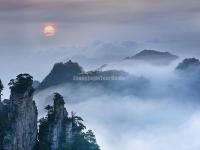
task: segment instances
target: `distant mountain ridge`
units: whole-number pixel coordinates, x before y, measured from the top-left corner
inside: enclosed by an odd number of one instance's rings
[[[79,74],[83,72],[83,70],[81,66],[79,66],[79,64],[70,60],[69,61],[65,63],[59,62],[61,63],[56,63],[53,67],[51,71],[40,84],[39,83],[38,89],[44,89],[54,85],[56,85],[64,83],[73,79],[73,76]]]
[[[97,70],[85,72],[81,66],[77,63],[70,60],[68,62],[64,63],[56,63],[53,67],[53,68],[50,72],[39,85],[37,89],[41,90],[49,87],[54,86],[65,83],[70,82],[75,82],[78,80],[74,80],[74,77],[86,78],[87,77],[91,79],[94,77],[99,77],[102,78],[101,79],[97,79],[96,80],[100,80],[103,78],[106,77],[112,77],[128,76],[128,73],[127,73],[123,71],[113,70],[109,70],[105,71]],[[95,79],[93,80],[94,81],[95,81]],[[79,82],[81,82],[80,80]]]
[[[164,52],[153,50],[144,50],[136,54],[135,55],[130,57],[126,57],[125,60],[141,60],[152,64],[159,65],[166,65],[170,64],[173,61],[179,58],[175,55],[168,52]]]
[[[79,64],[70,60],[71,61],[69,61],[65,63],[59,63],[55,64],[53,68],[40,84],[36,90],[36,93],[49,88],[61,85],[70,84],[75,86],[76,85],[83,86],[81,87],[88,86],[94,86],[102,87],[106,92],[113,91],[118,92],[116,93],[122,92],[120,93],[125,92],[134,93],[138,95],[142,93],[138,92],[148,87],[149,83],[149,81],[143,77],[136,77],[124,71],[118,70],[107,70],[105,71],[97,70],[85,72],[79,65]]]

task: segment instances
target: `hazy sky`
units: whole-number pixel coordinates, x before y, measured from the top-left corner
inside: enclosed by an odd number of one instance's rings
[[[199,56],[200,20],[200,0],[121,0],[33,0],[14,0],[10,1],[2,0],[0,2],[0,64],[1,70],[0,77],[5,78],[10,78],[21,72],[28,72],[32,74],[37,78],[41,80],[56,61],[64,60],[70,57],[93,57],[97,58],[104,57],[110,59],[108,56],[114,56],[113,59],[133,54],[142,49],[156,49],[164,51],[169,51],[179,55]],[[45,37],[42,32],[43,25],[49,22],[54,23],[57,28],[57,32],[55,36],[49,37]]]
[[[194,56],[199,58],[200,54],[199,48],[200,46],[200,0],[0,0],[0,77],[6,85],[9,79],[20,73],[25,72],[30,73],[36,79],[42,80],[52,67],[55,62],[66,60],[71,57],[74,60],[80,61],[86,66],[96,67],[108,61],[117,61],[134,54],[138,51],[144,49],[154,49],[171,52],[180,56],[189,57]],[[105,97],[105,102],[93,103],[94,101],[89,101],[82,105],[77,109],[91,127],[95,129],[98,140],[104,150],[118,149],[122,150],[124,145],[128,147],[135,148],[139,150],[153,150],[157,149],[174,150],[199,150],[200,123],[198,119],[200,115],[199,109],[190,111],[187,105],[177,107],[172,98],[172,103],[162,104],[152,101],[139,102],[132,97],[118,97],[124,101],[123,105],[120,101],[115,104],[113,101],[107,101],[107,99],[115,100],[115,97]],[[50,22],[56,25],[57,32],[54,36],[46,37],[42,32],[44,25]],[[168,131],[163,124],[156,121],[160,121],[164,123],[171,123],[172,127]],[[139,131],[142,122],[147,121],[146,126]],[[124,124],[117,123],[125,118]],[[177,125],[175,120],[184,122]],[[98,108],[105,108],[104,113]],[[184,112],[193,113],[187,116]],[[160,92],[160,87],[154,89]],[[120,113],[125,111],[129,114]],[[128,141],[127,137],[133,140]],[[179,93],[175,91],[175,96]],[[114,109],[109,108],[114,105]],[[110,117],[114,120],[110,122]],[[119,132],[113,129],[119,129]],[[125,135],[123,131],[128,132]],[[148,115],[151,117],[143,117]],[[187,98],[184,94],[183,97]],[[156,77],[156,81],[159,81]]]

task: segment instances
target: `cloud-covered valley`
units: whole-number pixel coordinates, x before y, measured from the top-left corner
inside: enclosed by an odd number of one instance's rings
[[[69,112],[73,110],[79,115],[83,117],[88,128],[94,130],[98,142],[102,150],[128,150],[132,149],[143,150],[192,150],[198,150],[200,147],[199,141],[200,137],[200,117],[199,96],[198,74],[185,73],[178,72],[175,68],[177,65],[177,61],[168,66],[155,66],[140,62],[134,61],[123,61],[119,63],[109,64],[106,69],[115,69],[124,70],[130,74],[135,78],[140,79],[141,77],[147,81],[147,85],[139,89],[139,94],[134,94],[138,86],[131,86],[127,83],[128,88],[133,93],[127,92],[127,88],[123,88],[118,91],[106,89],[107,87],[90,84],[84,86],[80,84],[72,84],[68,83],[46,89],[36,94],[35,99],[39,109],[40,115],[44,115],[43,107],[51,102],[53,92],[60,92],[64,97],[66,101],[66,106]],[[143,84],[143,82],[132,82],[132,84]]]

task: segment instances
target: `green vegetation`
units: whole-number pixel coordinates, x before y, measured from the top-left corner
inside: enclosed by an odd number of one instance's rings
[[[37,143],[34,150],[50,150],[54,149],[59,150],[100,150],[96,140],[95,136],[91,130],[86,131],[86,127],[83,123],[83,119],[72,112],[69,118],[68,113],[64,106],[65,102],[63,96],[58,93],[54,93],[53,106],[49,105],[46,106],[45,109],[47,111],[47,115],[39,120],[39,127],[38,138]],[[10,100],[4,100],[4,104],[0,102],[0,149],[4,149],[3,144],[11,145],[13,141],[11,134],[15,132],[11,127],[16,118],[14,117],[18,110],[13,106]],[[20,74],[14,79],[10,80],[9,86],[11,90],[11,94],[23,94],[28,91],[31,95],[33,91],[32,82],[33,84],[33,77],[28,74]],[[0,79],[0,95],[4,87]],[[34,107],[35,105],[33,100]]]
[[[55,94],[54,92],[54,100],[53,98],[54,102],[54,106],[58,106],[56,105],[60,106],[58,105],[64,105],[65,103],[63,97],[63,96],[56,92]]]
[[[64,108],[63,112],[58,111],[63,108],[63,107],[65,103],[63,98],[59,93],[55,93],[54,96],[54,106],[47,105],[45,108],[47,111],[47,116],[39,120],[39,134],[38,139],[39,137],[39,142],[38,149],[41,150],[51,150],[51,146],[53,142],[53,136],[54,136],[53,132],[55,127],[57,127],[58,119],[63,119],[58,117],[61,117],[55,114],[59,112],[64,114],[64,116],[63,120],[58,120],[62,122],[62,128],[61,126],[62,131],[60,134],[58,141],[59,145],[57,150],[100,150],[100,149],[96,141],[95,135],[93,134],[92,130],[85,131],[86,127],[83,123],[83,119],[75,114],[74,112],[71,113],[71,117],[68,117],[68,113]],[[68,131],[71,133],[66,133],[66,131]]]
[[[74,138],[74,142],[72,146],[72,150],[100,150],[100,148],[97,143],[96,140],[95,136],[92,131],[93,130],[87,130],[89,131],[85,132],[82,131],[76,134]]]
[[[14,92],[22,94],[26,91],[28,87],[32,87],[33,79],[33,77],[28,74],[20,74],[15,78],[17,79],[11,79],[8,85],[10,86],[11,92],[11,93]]]

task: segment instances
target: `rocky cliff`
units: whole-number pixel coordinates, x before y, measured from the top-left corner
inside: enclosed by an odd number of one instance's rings
[[[48,106],[44,108],[48,111],[47,116],[39,120],[39,133],[37,127],[37,108],[33,100],[33,96],[34,90],[32,86],[33,80],[31,76],[27,74],[19,74],[16,79],[12,79],[9,84],[11,91],[10,99],[0,100],[0,150],[99,150],[99,146],[97,145],[95,137],[92,131],[84,132],[86,128],[82,123],[83,119],[77,116],[73,112],[71,117],[69,117],[66,108],[64,107],[65,103],[63,98],[59,93],[55,93],[53,101],[53,106],[48,105]],[[0,95],[3,88],[1,85]]]
[[[36,144],[37,140],[37,109],[35,103],[32,98],[33,98],[32,77],[27,74],[22,74],[17,76],[17,78],[9,83],[11,91],[10,99],[9,100],[5,100],[1,103],[2,107],[3,110],[1,114],[2,118],[1,127],[1,142],[0,140],[2,150],[33,150]]]
[[[68,113],[64,106],[64,101],[63,97],[59,94],[55,93],[53,101],[54,101],[53,107],[49,105],[45,108],[48,112],[47,116],[41,119],[40,118],[39,133],[39,150],[92,150],[100,150],[99,146],[97,145],[95,137],[91,130],[87,132],[82,132],[87,128],[82,124],[83,118],[76,116],[73,112],[70,118],[68,115]],[[91,141],[89,140],[92,139]]]
[[[65,133],[66,129],[65,126],[65,122],[68,116],[68,114],[65,108],[64,109],[64,104],[65,104],[62,96],[57,93],[55,93],[54,100],[54,104],[53,106],[49,106],[49,105],[45,108],[48,112],[46,118],[44,118],[40,119],[39,134],[39,138],[40,144],[39,149],[43,149],[47,148],[53,150],[55,150],[62,147],[62,143],[64,142],[63,138],[66,134]]]

